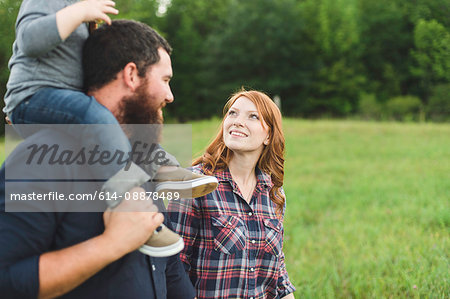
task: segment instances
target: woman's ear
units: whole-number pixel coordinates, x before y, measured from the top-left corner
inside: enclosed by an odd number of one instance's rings
[[[268,145],[270,140],[270,136],[269,133],[263,143],[264,145]]]

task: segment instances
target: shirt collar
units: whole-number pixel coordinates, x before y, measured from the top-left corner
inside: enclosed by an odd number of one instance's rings
[[[262,171],[257,167],[256,166],[257,187],[261,188],[261,189],[265,188],[266,189],[271,189],[273,186],[270,175]],[[219,181],[225,181],[230,182],[233,186],[233,180],[230,172],[228,168],[224,169],[226,170],[220,171],[219,171],[214,174],[218,180]]]

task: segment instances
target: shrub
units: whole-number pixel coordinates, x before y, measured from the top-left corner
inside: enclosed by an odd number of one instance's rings
[[[359,108],[358,108],[360,116],[364,119],[369,120],[373,119],[376,120],[380,120],[382,116],[382,108],[380,104],[378,103],[374,94],[370,94],[364,93],[360,95],[359,104]]]
[[[391,119],[403,121],[407,121],[420,120],[422,119],[422,112],[423,110],[421,100],[417,97],[409,95],[404,96],[400,96],[392,98],[386,102],[385,107],[385,112],[387,116]]]
[[[435,121],[441,122],[446,121],[450,121],[450,84],[441,84],[433,87],[426,110],[428,116],[430,120]]]

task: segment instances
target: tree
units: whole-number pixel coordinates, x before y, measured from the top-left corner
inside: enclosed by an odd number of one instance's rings
[[[279,95],[283,103],[283,114],[293,116],[311,117],[352,115],[357,110],[359,98],[369,93],[380,107],[390,98],[407,95],[420,97],[426,105],[433,93],[433,104],[442,92],[434,92],[436,86],[447,86],[449,82],[449,64],[450,0],[209,0],[116,0],[116,7],[121,11],[116,18],[134,19],[150,25],[163,35],[173,47],[172,59],[174,74],[171,84],[177,104],[167,106],[168,115],[183,121],[208,117],[219,114],[227,97],[242,86],[266,91],[270,96]],[[6,66],[11,53],[11,46],[14,39],[14,22],[21,1],[0,0],[0,22],[2,31],[0,49],[0,79],[5,83],[9,73]],[[161,3],[168,4],[166,13],[160,11]]]
[[[218,107],[211,102],[207,89],[214,88],[211,84],[208,72],[209,65],[207,61],[207,57],[209,52],[206,41],[210,35],[223,25],[224,20],[227,16],[227,8],[231,0],[172,0],[171,3],[161,21],[161,28],[173,49],[172,59],[174,71],[174,77],[171,84],[175,97],[176,105],[169,105],[167,108],[169,115],[176,116],[180,121],[191,119],[195,119],[209,117],[215,112]]]
[[[360,35],[357,1],[341,0],[336,1],[328,0],[305,2],[303,7],[309,14],[303,13],[302,17],[306,18],[310,15],[309,25],[318,29],[309,32],[314,34],[310,37],[314,42],[316,49],[315,54],[319,67],[314,74],[313,89],[308,98],[310,105],[306,111],[310,115],[327,115],[344,116],[349,114],[357,109],[358,97],[365,82],[365,78],[360,61],[361,54]]]
[[[415,61],[415,64],[410,68],[413,75],[419,78],[421,86],[421,96],[423,101],[427,103],[433,86],[442,83],[446,83],[450,82],[450,33],[446,30],[444,26],[435,20],[425,21],[427,20],[419,20],[414,31],[414,39],[415,49],[411,50],[411,54]]]
[[[21,1],[7,0],[1,0],[0,3],[0,85],[1,83],[0,92],[2,99],[6,91],[6,83],[9,75],[9,71],[7,65],[8,61],[11,56],[12,52],[12,48],[13,42],[15,38],[15,31],[14,27]]]
[[[116,8],[119,10],[119,14],[116,16],[111,16],[115,19],[131,19],[145,23],[157,29],[159,20],[158,14],[159,0],[115,0],[116,4]]]
[[[408,1],[402,0],[391,1],[389,0],[366,0],[358,2],[361,31],[361,42],[360,46],[362,51],[361,62],[364,66],[367,83],[364,89],[366,92],[375,94],[380,101],[384,102],[393,97],[401,94],[410,92],[410,87],[412,83],[409,77],[409,66],[412,60],[409,56],[409,52],[413,45],[413,39],[411,29],[412,25],[407,17],[408,5]]]
[[[265,91],[270,95],[280,95],[283,102],[283,109],[297,108],[295,101],[299,99],[299,91],[307,92],[308,84],[311,80],[308,69],[314,68],[315,61],[309,58],[313,53],[313,49],[309,43],[304,42],[301,29],[305,24],[299,16],[299,9],[297,1],[290,0],[270,1],[266,0],[260,1],[250,0],[231,3],[225,24],[212,34],[207,41],[208,53],[207,60],[209,64],[209,78],[215,88],[210,89],[209,98],[222,107],[225,99],[230,93],[244,86]]]
[[[0,95],[3,100],[6,90],[6,85],[9,75],[9,70],[7,65],[12,53],[12,47],[15,36],[14,24],[17,16],[21,1],[9,0],[0,0]],[[3,117],[1,117],[0,124],[0,135],[3,135],[4,129],[4,124]],[[5,102],[1,101],[0,107],[3,108]]]

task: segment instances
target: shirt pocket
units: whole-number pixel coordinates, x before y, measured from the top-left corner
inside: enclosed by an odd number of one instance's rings
[[[238,218],[234,216],[224,215],[220,215],[216,216],[211,217],[214,234],[214,248],[216,251],[220,251],[226,254],[233,254],[244,249],[246,242],[246,231],[244,223]]]
[[[269,218],[263,219],[265,231],[265,251],[277,257],[280,255],[282,248],[282,225],[281,220]]]

